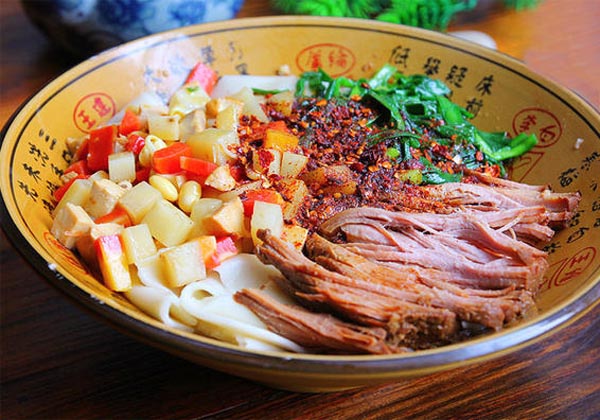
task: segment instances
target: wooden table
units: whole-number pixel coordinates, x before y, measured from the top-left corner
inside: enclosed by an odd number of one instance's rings
[[[535,345],[492,361],[413,380],[330,394],[301,394],[276,390],[194,365],[134,341],[92,318],[53,289],[31,269],[2,233],[0,246],[1,256],[0,306],[1,310],[1,392],[0,417],[9,419],[28,418],[340,418],[591,418],[600,416],[600,322],[600,305],[572,325]],[[484,16],[476,15],[450,29],[476,29],[485,31],[494,37],[500,50],[523,60],[535,70],[578,92],[596,107],[600,107],[600,0],[547,0],[535,10],[517,13],[496,8]],[[0,0],[1,74],[0,122],[4,123],[18,106],[45,83],[76,63],[51,45],[26,19],[17,0]],[[239,17],[274,14],[267,1],[248,0]]]

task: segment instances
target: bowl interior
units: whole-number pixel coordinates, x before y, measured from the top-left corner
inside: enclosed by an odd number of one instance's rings
[[[243,73],[272,75],[283,65],[288,65],[294,73],[321,68],[335,76],[359,77],[369,75],[385,63],[393,64],[406,73],[424,73],[445,81],[453,90],[453,100],[475,113],[475,123],[487,131],[534,132],[541,141],[534,149],[516,162],[511,171],[512,179],[533,184],[549,184],[557,191],[581,191],[581,207],[568,228],[558,233],[547,247],[550,264],[539,299],[539,314],[525,323],[510,328],[501,334],[515,338],[483,350],[475,356],[483,356],[530,340],[583,311],[598,298],[600,226],[600,122],[599,114],[574,94],[532,73],[517,61],[481,47],[443,35],[413,28],[347,19],[278,17],[239,20],[194,26],[150,37],[110,50],[79,65],[51,83],[25,105],[5,128],[0,163],[4,215],[11,218],[3,224],[16,244],[51,282],[85,300],[84,304],[128,329],[127,323],[136,324],[138,336],[152,336],[168,349],[169,341],[184,342],[188,352],[223,349],[241,356],[244,352],[210,339],[172,330],[139,311],[120,294],[111,292],[89,273],[73,253],[60,245],[49,232],[53,205],[52,192],[69,160],[65,139],[83,135],[112,117],[123,105],[143,91],[154,90],[166,99],[182,83],[190,68],[199,60],[209,63],[221,74]],[[378,360],[376,356],[352,357],[287,355],[291,359],[367,362]],[[439,357],[447,350],[441,349],[429,353],[436,355],[428,364],[442,366],[451,362]],[[410,369],[418,369],[417,355],[394,356],[393,361],[411,357]],[[458,352],[472,344],[453,345],[448,351]],[[554,321],[536,332],[535,326],[550,319]],[[563,310],[564,319],[551,318]],[[389,364],[385,369],[392,370],[402,365]],[[456,359],[472,357],[467,352]],[[573,306],[584,297],[585,303]],[[476,341],[485,343],[489,336]]]

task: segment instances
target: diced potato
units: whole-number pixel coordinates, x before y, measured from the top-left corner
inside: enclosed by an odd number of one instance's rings
[[[126,190],[110,180],[104,179],[101,179],[93,181],[89,198],[84,207],[84,208],[91,217],[95,219],[111,212],[121,197],[125,194]]]
[[[131,219],[134,224],[139,224],[148,211],[153,207],[158,200],[162,198],[161,193],[145,181],[142,181],[129,190],[125,192],[118,202],[119,205],[126,210]]]
[[[99,170],[92,174],[88,179],[91,181],[93,181],[103,179],[110,179],[109,175],[106,171],[102,170]]]
[[[108,166],[109,176],[110,180],[116,183],[123,181],[128,181],[133,182],[136,177],[135,154],[129,150],[124,152],[109,154]]]
[[[157,253],[157,248],[147,224],[140,224],[126,228],[125,228],[121,235],[124,248],[129,264],[136,264],[142,260]]]
[[[223,205],[219,208],[206,220],[205,225],[211,235],[212,234],[218,236],[232,235],[237,236],[243,236],[244,232],[244,214],[243,205],[240,198],[238,197],[231,200],[223,202]]]
[[[214,255],[217,249],[217,241],[215,235],[203,235],[193,239],[198,241],[200,246],[204,261],[205,265],[209,265],[206,263],[211,263]]]
[[[225,130],[214,128],[208,128],[202,132],[193,134],[184,140],[192,147],[192,156],[222,165],[235,158],[235,154],[227,149],[231,146],[239,145],[239,139],[236,131],[230,130]]]
[[[94,244],[97,254],[98,262],[103,278],[105,285],[111,290],[120,292],[129,290],[132,286],[132,280],[130,275],[126,257],[124,252],[118,235],[109,235],[98,238]]]
[[[305,243],[308,236],[308,230],[298,225],[290,224],[284,224],[281,238],[285,241],[292,244],[297,250],[301,251],[303,248]]]
[[[309,191],[303,180],[289,178],[282,180],[282,187],[279,191],[285,200],[283,207],[283,212],[284,220],[289,221],[294,219],[305,198],[309,193]]]
[[[239,119],[242,113],[242,109],[243,104],[240,103],[242,106],[236,106],[232,105],[227,107],[218,113],[216,117],[215,123],[216,127],[220,129],[231,130],[237,130],[239,125]]]
[[[259,100],[254,94],[251,88],[247,87],[244,87],[237,93],[231,96],[231,98],[236,99],[244,103],[243,114],[246,115],[252,115],[256,117],[259,121],[264,122],[268,122],[269,120],[262,108]]]
[[[180,115],[165,115],[154,113],[147,113],[148,127],[149,134],[156,136],[164,140],[168,140],[172,141],[180,139],[179,126]]]
[[[159,254],[159,257],[163,264],[163,268],[168,285],[172,287],[181,287],[192,282],[206,278],[206,269],[199,240],[193,240],[177,246],[170,247]]]
[[[181,139],[185,140],[189,137],[206,129],[207,127],[207,120],[205,111],[202,109],[198,109],[191,112],[181,119],[179,124],[181,128],[179,128]]]
[[[301,177],[308,184],[316,184],[322,189],[324,193],[332,194],[336,193],[345,194],[354,194],[356,191],[357,185],[352,172],[346,165],[332,165],[334,166],[321,167],[308,172]]]
[[[203,197],[195,201],[191,209],[190,217],[194,224],[194,227],[189,237],[195,237],[210,234],[209,227],[205,224],[208,220],[217,210],[223,206],[223,201],[215,198],[207,198]]]
[[[280,130],[271,129],[267,129],[265,134],[264,147],[268,149],[276,149],[282,152],[289,151],[297,148],[299,141],[298,137],[290,133],[285,132]]]
[[[254,151],[252,155],[253,161],[253,168],[256,172],[261,173],[268,175],[279,175],[281,167],[281,159],[282,155],[280,151],[276,149],[269,149],[263,148]]]
[[[254,245],[258,245],[262,242],[256,235],[258,230],[262,229],[266,229],[270,230],[271,234],[277,237],[282,236],[284,222],[283,219],[283,215],[281,206],[275,204],[258,201],[255,201],[254,208],[250,223],[251,235]]]
[[[51,230],[52,235],[64,246],[71,249],[75,246],[77,238],[86,234],[87,234],[93,225],[93,221],[81,206],[66,202],[56,214],[54,218]]]
[[[146,214],[141,222],[147,224],[152,236],[164,245],[168,247],[178,245],[184,242],[188,237],[193,227],[194,223],[184,212],[168,201],[161,198],[154,205]]]
[[[203,88],[199,86],[185,85],[181,87],[171,96],[169,104],[169,114],[174,115],[176,114],[182,117],[198,109],[203,109],[206,105],[210,98]]]
[[[76,179],[67,190],[60,201],[57,205],[54,210],[53,215],[56,216],[61,209],[68,203],[70,203],[74,205],[83,207],[89,199],[91,191],[92,186],[92,182],[88,179]]]
[[[285,151],[282,156],[280,174],[284,178],[296,178],[302,171],[306,166],[308,162],[308,157],[300,154]]]
[[[294,94],[291,90],[285,90],[275,94],[268,98],[268,103],[272,104],[273,108],[278,111],[282,113],[283,115],[288,116],[291,114],[293,104],[295,99]]]
[[[205,185],[216,189],[223,192],[228,191],[234,189],[236,185],[236,181],[232,176],[228,165],[222,165],[213,171],[207,178],[204,183]]]

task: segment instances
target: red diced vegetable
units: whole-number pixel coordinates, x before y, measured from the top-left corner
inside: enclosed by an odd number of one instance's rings
[[[89,175],[77,174],[78,175],[72,178],[67,182],[58,188],[53,192],[53,196],[56,201],[59,202],[63,197],[72,184],[78,179],[85,179],[89,177]]]
[[[224,236],[216,239],[216,249],[214,253],[204,261],[207,269],[211,269],[218,266],[226,259],[230,257],[239,253],[239,251],[232,237],[230,236]]]
[[[215,163],[201,159],[187,156],[182,156],[180,159],[180,165],[182,169],[195,175],[202,177],[207,177],[218,167]]]
[[[155,151],[152,158],[152,167],[156,172],[164,174],[170,174],[180,172],[182,169],[180,162],[180,157],[189,157],[192,153],[191,147],[185,143],[175,142],[167,147]]]
[[[113,291],[123,291],[128,290],[131,286],[131,278],[126,257],[119,235],[108,235],[99,237],[94,243],[94,247],[96,252],[99,266],[106,286]]]
[[[248,217],[252,216],[254,208],[254,203],[258,201],[276,204],[282,205],[283,199],[280,194],[276,191],[268,189],[258,189],[256,190],[250,190],[245,193],[245,197],[241,199],[243,204],[244,210],[244,215]]]
[[[124,116],[119,126],[119,133],[126,136],[135,131],[138,131],[142,129],[142,123],[140,117],[133,110],[128,108],[125,112]]]
[[[198,62],[190,72],[184,84],[190,84],[195,83],[202,87],[209,95],[211,93],[218,79],[217,73],[210,67],[202,62]]]
[[[127,138],[127,142],[125,145],[125,149],[132,152],[136,155],[140,155],[139,154],[145,145],[145,138],[137,134],[133,133],[134,134],[129,134]]]
[[[94,172],[100,170],[108,170],[108,156],[114,152],[114,144],[117,134],[117,125],[112,125],[93,130],[90,134],[88,145],[87,163],[90,170]]]
[[[72,172],[74,172],[79,175],[89,175],[91,174],[88,167],[87,162],[86,160],[80,160],[78,161],[73,163],[63,172],[64,174]]]
[[[136,170],[136,175],[135,182],[136,184],[143,181],[148,181],[150,175],[151,169],[150,167],[143,167],[140,169]]]
[[[132,222],[127,212],[120,206],[116,206],[111,212],[103,216],[97,218],[95,221],[96,224],[107,223],[116,223],[126,227],[132,226]]]
[[[82,160],[87,159],[88,152],[89,148],[89,139],[87,138],[83,140],[83,141],[79,146],[75,152],[72,158],[73,162]]]

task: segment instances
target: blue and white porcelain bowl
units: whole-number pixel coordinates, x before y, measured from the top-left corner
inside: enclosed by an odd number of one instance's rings
[[[128,41],[151,34],[199,23],[230,19],[236,16],[244,0],[21,0],[21,4],[29,18],[50,38],[65,49],[79,56],[87,56]]]

